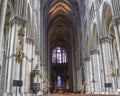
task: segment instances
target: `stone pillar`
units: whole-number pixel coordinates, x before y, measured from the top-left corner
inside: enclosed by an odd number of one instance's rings
[[[26,76],[27,64],[27,60],[25,59],[23,59],[23,62],[21,66],[21,78],[19,79],[23,80],[23,85],[20,90],[21,94],[22,93],[26,92],[26,87],[25,89],[26,81]],[[28,48],[27,50],[26,38],[24,38],[24,43],[23,52],[26,56],[27,52]]]
[[[26,88],[25,90],[28,94],[30,91],[30,74],[32,70],[31,71],[32,67],[32,66],[30,62],[26,60],[26,70],[25,83],[26,84],[25,88]],[[27,55],[28,58],[32,58],[32,45],[30,39],[27,39],[26,44],[26,49],[30,49],[28,50],[26,50],[26,54],[24,55]]]
[[[89,85],[91,88],[90,92],[91,91],[90,93],[93,94],[94,92],[94,86],[92,82],[93,78],[93,62],[90,58],[89,67],[89,73],[90,71],[89,76],[90,74],[89,79],[90,79],[89,82],[90,85]]]
[[[116,81],[117,79],[116,85],[117,83],[117,89],[120,89],[120,84],[119,80],[120,82],[120,77],[118,76],[120,73],[120,22],[118,22],[119,20],[117,22],[117,19],[113,19],[115,20],[113,21],[115,34],[117,46],[117,50],[118,54],[117,52],[118,56],[118,65],[116,65],[117,67],[116,71],[117,69],[118,73],[117,71],[117,76]]]
[[[8,0],[3,0],[1,1],[0,12],[0,50],[2,46],[1,43],[2,45],[1,41],[2,43],[4,29],[5,17],[7,6],[7,4]]]
[[[13,63],[12,77],[12,80],[23,80],[22,76],[22,72],[24,72],[24,68],[23,61],[20,63],[15,61],[15,63]],[[16,24],[15,28],[14,32],[15,30],[15,41],[14,46],[15,44],[15,49],[13,50],[15,50],[14,54],[18,55],[16,54],[18,53],[16,49],[20,47],[19,42],[18,32],[19,32],[22,25],[21,26],[21,22],[23,22],[23,20],[21,18],[17,17],[13,18],[16,20],[15,24]],[[16,92],[16,88],[13,86],[12,92],[14,92],[12,93]],[[17,92],[18,90],[18,93],[22,93],[20,89],[22,89],[20,88],[22,87],[18,88]],[[15,57],[14,57],[15,59],[17,58]],[[24,32],[25,34],[25,29]],[[24,45],[24,42],[23,43]],[[23,83],[24,83],[24,82],[23,81]]]
[[[41,10],[40,11],[41,11],[41,14],[40,14],[41,30],[40,31],[42,31],[40,32],[40,45],[43,45],[43,46],[40,46],[40,52],[41,52],[42,60],[43,60],[43,56],[44,56],[44,46],[43,43],[45,43],[45,42],[43,42],[44,41],[44,38],[43,37],[45,37],[44,34],[45,33],[44,31],[45,31],[44,26],[45,24],[44,24],[45,23],[43,18],[45,17],[43,16],[43,7],[41,6],[41,8],[40,8]],[[42,5],[44,1],[41,0],[40,3]],[[43,62],[44,62],[44,61]]]
[[[102,41],[101,43],[99,39],[99,46],[98,44],[99,48],[98,46],[99,50],[99,54],[100,52],[99,57],[99,61],[100,67],[99,65],[100,69],[100,76],[101,82],[101,86],[100,90],[102,90],[99,92],[104,93],[105,89],[104,87],[105,79],[104,65],[104,61],[103,54]]]
[[[8,93],[12,92],[12,86],[13,80],[12,82],[15,72],[16,69],[15,64],[15,57],[11,57],[12,58],[9,58],[8,67],[8,71],[7,75],[8,73],[7,82],[7,91]],[[15,22],[17,21],[14,21],[15,19],[14,17],[14,19],[12,22],[11,20],[11,25],[10,32],[11,36],[10,39],[11,37],[10,42],[10,48],[9,46],[10,50],[9,48],[9,54],[7,55],[12,56],[14,53],[15,55],[16,49],[16,45],[15,47],[16,43],[16,34],[18,30],[17,28],[18,26]]]
[[[103,83],[112,83],[111,72],[111,65],[112,57],[111,53],[112,55],[111,50],[111,41],[109,37],[104,37],[99,40],[101,40],[101,44],[102,50],[101,50],[103,53],[103,63],[104,63],[103,67],[104,69],[103,70],[105,74],[105,82]],[[107,88],[106,87],[105,92],[110,93],[108,92],[112,90]]]
[[[15,58],[16,59],[17,52],[16,51],[18,50],[16,50],[19,45],[18,44],[18,33],[21,27],[21,22],[20,24],[21,20],[19,17],[14,17],[13,20],[12,18],[10,22],[11,24],[10,32],[11,30],[10,34],[11,32],[10,47],[9,54],[8,55],[12,57],[10,59],[9,57],[8,70],[7,87],[7,93],[15,93],[16,91],[16,89],[13,85],[13,80],[23,80],[22,73],[20,72],[24,72],[25,68],[24,70],[25,66],[21,63],[16,62]],[[20,93],[22,92],[19,90],[19,87],[17,91]],[[13,57],[13,55],[14,53],[15,55]]]
[[[117,49],[118,51],[119,63],[120,61],[120,35],[119,37],[120,33],[119,35],[120,31],[120,27],[119,29],[120,23],[115,20],[114,21],[114,27],[116,40],[117,42],[116,41],[117,45]],[[120,65],[119,64],[119,66],[120,66]]]
[[[90,76],[91,80],[90,78],[91,87],[91,91],[93,95],[95,92],[95,85],[96,81],[95,78],[94,74],[95,76],[94,71],[94,58],[92,52],[91,53],[91,61],[90,68],[90,72],[91,78]]]
[[[8,0],[0,0],[0,84],[1,86],[0,86],[0,90],[1,90],[1,87],[3,89],[5,87],[1,85],[5,85],[5,84],[1,84],[1,83],[3,83],[5,79],[4,79],[5,77],[4,76],[1,76],[2,75],[4,74],[2,73],[3,59],[4,59],[3,53],[4,54],[4,49],[3,49],[3,45],[2,44],[3,44],[3,38],[4,38],[4,35],[3,35],[4,34],[5,14],[6,14],[6,9],[7,9],[7,2],[8,2]],[[4,69],[5,70],[5,69]],[[2,82],[3,81],[3,82]],[[2,90],[3,91],[3,90]]]
[[[75,87],[76,83],[76,74],[75,76],[76,72],[75,67],[75,62],[76,61],[72,60],[72,66],[71,64],[72,68],[71,67],[72,71],[72,75],[73,73],[72,78],[73,82],[70,84],[73,84],[72,88],[73,86],[73,90],[75,93],[76,89],[76,85]],[[81,66],[81,70],[82,72],[82,68]],[[72,56],[75,57],[75,56],[76,55]]]
[[[90,57],[86,57],[85,60],[85,65],[86,71],[85,69],[86,77],[86,91],[89,95],[92,91],[91,89],[91,85],[90,72]]]
[[[98,94],[99,93],[100,93],[101,84],[101,80],[100,77],[101,79],[100,74],[100,69],[99,56],[99,51],[96,49],[92,50],[91,51],[91,58],[93,65],[93,76],[94,80],[92,82],[94,86],[94,93]]]
[[[80,78],[80,68],[78,68],[77,71],[77,81],[76,79],[77,83],[76,81],[77,87],[77,92],[78,90],[79,92],[81,83]]]

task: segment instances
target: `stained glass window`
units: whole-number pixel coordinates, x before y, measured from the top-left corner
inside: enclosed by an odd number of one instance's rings
[[[67,61],[67,54],[65,49],[61,47],[55,47],[52,51],[52,63],[66,63]]]
[[[57,87],[61,87],[61,77],[59,75],[57,78]]]

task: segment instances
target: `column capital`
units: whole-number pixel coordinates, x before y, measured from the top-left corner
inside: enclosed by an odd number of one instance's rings
[[[99,38],[100,41],[105,43],[106,42],[111,42],[111,37],[109,36],[103,36]]]
[[[99,54],[99,50],[95,49],[91,49],[90,52],[92,54]]]
[[[117,18],[113,17],[112,22],[116,27],[119,23],[120,25],[120,15],[119,18]]]
[[[26,18],[22,18],[19,16],[14,16],[12,17],[11,17],[9,21],[11,25],[15,23],[22,24],[23,24],[23,21],[26,25],[27,19]]]
[[[85,62],[86,61],[90,61],[90,57],[84,57]]]
[[[114,22],[120,22],[120,15],[116,16],[114,16],[112,20]]]

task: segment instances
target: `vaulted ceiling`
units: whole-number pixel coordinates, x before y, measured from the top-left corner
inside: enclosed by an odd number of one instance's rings
[[[76,0],[48,0],[48,2],[47,2],[44,10],[46,13],[45,12],[46,21],[47,31],[50,43],[50,47],[51,49],[55,47],[56,46],[61,46],[67,49],[71,46],[71,42],[73,42],[75,38],[75,37],[77,34],[77,28],[76,24],[78,24],[77,21],[78,23],[80,19],[79,12],[78,4],[77,4]]]

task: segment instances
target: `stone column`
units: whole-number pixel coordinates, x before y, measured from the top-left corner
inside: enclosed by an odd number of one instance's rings
[[[21,75],[23,74],[20,72],[24,70],[22,63],[20,63],[16,62],[16,56],[15,55],[17,55],[17,51],[16,53],[17,50],[16,50],[19,45],[18,44],[18,33],[21,27],[21,22],[20,24],[21,20],[19,17],[15,17],[10,21],[11,23],[11,29],[10,27],[11,31],[11,39],[10,44],[10,48],[9,52],[10,50],[9,56],[10,54],[11,58],[9,58],[8,71],[7,86],[7,92],[10,93],[15,93],[16,91],[16,89],[13,85],[13,80],[22,80],[23,79]],[[17,91],[20,92],[19,87]],[[14,53],[14,56],[13,55]]]
[[[87,77],[86,75],[87,82],[86,80],[87,84],[86,82],[87,89],[87,93],[88,92],[91,94],[95,93],[94,92],[94,87],[92,82],[93,74],[93,63],[90,57],[86,57],[88,58],[85,58],[86,69]]]
[[[91,89],[91,85],[90,72],[90,57],[86,57],[85,60],[85,65],[86,71],[85,69],[86,77],[86,91],[89,95],[92,91]]]
[[[101,40],[101,44],[102,50],[101,50],[103,53],[103,60],[104,66],[103,67],[104,69],[103,70],[105,74],[105,82],[103,83],[112,83],[111,72],[111,63],[112,59],[111,50],[111,41],[109,37],[104,37],[99,40]],[[111,89],[106,88],[105,92],[107,92],[108,93]]]
[[[32,66],[30,62],[26,60],[26,73],[25,80],[26,84],[25,82],[26,86],[25,85],[26,89],[25,89],[28,94],[30,91],[30,74],[32,70],[30,69],[32,69],[31,66]],[[31,40],[29,39],[27,39],[26,49],[28,49],[30,50],[26,50],[26,54],[24,55],[27,55],[28,58],[32,58],[32,47]]]
[[[118,65],[116,65],[117,67],[118,73],[116,74],[119,75],[120,73],[120,22],[119,22],[120,20],[116,21],[118,20],[117,19],[113,19],[115,20],[113,21],[115,34],[117,46],[117,50],[118,54],[117,52],[118,56]],[[117,89],[120,89],[120,84],[119,80],[120,82],[120,78],[118,75],[116,81],[117,80],[116,84],[117,82]]]
[[[95,78],[94,74],[95,76],[94,71],[94,58],[92,52],[93,51],[89,51],[91,52],[91,61],[90,68],[90,72],[91,78],[90,76],[91,80],[90,78],[91,87],[91,91],[93,95],[95,92],[95,85],[96,81]]]
[[[26,76],[27,64],[27,60],[25,59],[23,59],[23,62],[21,66],[21,78],[19,79],[23,80],[23,85],[20,90],[22,94],[23,93],[27,91],[25,89],[26,81]],[[24,38],[24,43],[23,52],[26,56],[27,52],[28,49],[27,48],[26,42],[26,38]],[[25,31],[26,31],[26,30],[25,29]]]
[[[4,32],[4,27],[5,21],[5,17],[7,6],[7,4],[8,0],[0,0],[0,69],[1,67],[0,72],[1,70],[0,75],[0,80],[1,87],[0,85],[0,91],[1,89],[1,88],[5,87],[1,85],[5,85],[6,84],[1,84],[2,83],[4,82],[2,82],[4,79],[4,77],[2,81],[2,78],[3,77],[5,76],[2,76],[1,77],[2,72],[3,58],[4,60],[3,56],[4,58],[3,53],[4,55],[3,44],[2,46],[3,42],[4,34],[3,36]],[[4,68],[4,70],[5,70],[5,69]]]
[[[1,0],[0,13],[0,50],[2,46],[1,43],[2,45],[1,41],[2,43],[4,29],[5,17],[7,6],[7,4],[8,0]]]
[[[117,44],[117,48],[118,52],[119,61],[120,63],[120,35],[119,37],[120,33],[119,35],[120,31],[120,27],[119,29],[120,23],[115,20],[114,21],[114,27],[116,40],[118,42],[116,42]]]
[[[15,61],[15,63],[13,63],[12,77],[13,80],[23,80],[23,77],[22,74],[23,76],[22,72],[24,72],[24,68],[23,61],[20,63]],[[16,21],[15,24],[16,24],[15,29],[17,29],[13,31],[15,31],[15,41],[14,46],[15,44],[15,50],[14,54],[16,54],[17,56],[18,53],[16,49],[20,47],[18,33],[19,32],[22,25],[22,24],[20,23],[24,21],[22,19],[18,17],[14,17]],[[21,89],[23,87],[19,87],[21,88],[19,88],[18,87],[18,91],[17,89],[18,93],[22,93]],[[12,89],[13,93],[17,91],[16,90],[14,86],[13,87],[13,91]],[[14,57],[15,59],[17,58],[15,57]],[[24,32],[25,34],[25,29]],[[24,45],[24,42],[23,43]],[[22,49],[21,50],[22,52]],[[23,60],[24,60],[24,59],[23,58]],[[23,83],[24,83],[24,82],[23,81]]]
[[[12,87],[13,81],[12,81],[14,76],[16,67],[15,66],[15,57],[11,57],[10,59],[9,57],[8,67],[8,71],[7,75],[8,73],[7,82],[7,90],[8,94],[10,92],[12,92]],[[15,55],[16,50],[15,52],[16,48],[15,49],[16,41],[16,33],[18,30],[17,29],[18,25],[14,22],[17,22],[13,20],[15,20],[15,17],[11,22],[11,26],[10,31],[11,35],[10,39],[11,37],[10,42],[10,48],[9,46],[10,50],[9,48],[9,54],[7,55],[12,56],[14,53]]]
[[[92,82],[94,86],[94,93],[98,94],[99,93],[100,93],[101,84],[101,80],[100,77],[101,79],[100,74],[100,69],[99,56],[99,51],[96,49],[92,50],[91,51],[91,58],[93,65],[93,76],[94,80]]]
[[[40,32],[41,30],[40,35],[40,39],[41,37],[40,41],[40,45],[43,45],[41,46],[40,46],[40,50],[43,62],[45,61],[43,59],[45,50],[44,46],[45,48],[44,44],[45,46],[44,42],[45,43],[44,39],[45,41],[44,36],[45,38],[45,32],[46,34],[45,29],[45,23],[43,13],[44,13],[43,10],[44,10],[42,6],[41,7],[41,12],[40,16],[41,20],[40,18],[41,25],[41,29]],[[41,0],[40,4],[41,2],[41,6],[42,5],[44,1]]]
[[[98,43],[99,41],[98,47],[99,45],[99,54],[100,52],[99,57],[99,61],[100,67],[99,65],[100,69],[100,76],[101,82],[101,86],[100,90],[102,90],[99,92],[104,93],[105,89],[104,87],[105,79],[104,65],[104,61],[103,54],[102,41],[101,43],[99,39]]]
[[[80,89],[80,82],[81,84],[80,77],[80,68],[77,68],[77,81],[76,79],[77,83],[76,81],[77,87],[77,91],[81,90]]]

